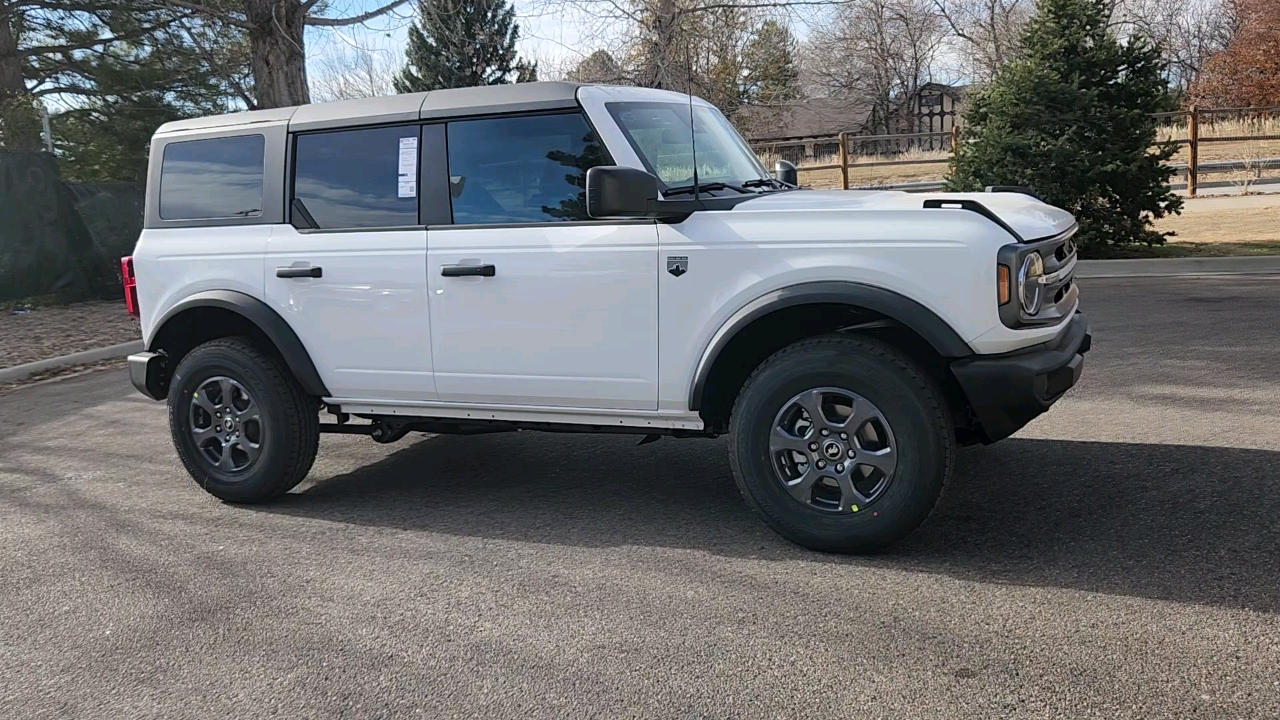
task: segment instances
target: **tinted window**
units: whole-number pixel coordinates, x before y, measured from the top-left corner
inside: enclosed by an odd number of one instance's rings
[[[580,113],[453,122],[448,125],[448,157],[454,223],[462,224],[585,220],[585,172],[591,167],[608,163],[604,151]]]
[[[320,228],[349,228],[407,226],[417,225],[417,166],[419,130],[417,126],[353,130],[300,136],[296,138],[294,168],[294,197],[302,200]]]
[[[164,147],[161,171],[159,213],[161,218],[167,220],[208,219],[258,216],[262,212],[265,138],[261,135],[243,136],[169,143]]]

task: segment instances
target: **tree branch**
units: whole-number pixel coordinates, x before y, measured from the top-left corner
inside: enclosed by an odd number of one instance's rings
[[[336,27],[356,25],[381,16],[407,3],[409,0],[395,0],[383,6],[357,16],[342,18],[306,17],[305,24],[309,26]]]
[[[197,2],[191,2],[187,0],[159,0],[162,4],[175,6],[194,11],[246,30],[252,30],[253,26],[248,21],[220,11]]]
[[[87,50],[99,48],[117,42],[129,42],[149,35],[158,30],[159,26],[138,27],[132,32],[105,37],[96,37],[80,42],[54,46],[36,46],[18,49],[17,54],[22,57],[73,52],[80,50]]]

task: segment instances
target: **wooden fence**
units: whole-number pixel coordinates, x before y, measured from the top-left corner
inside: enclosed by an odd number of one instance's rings
[[[1244,116],[1249,115],[1257,116],[1280,112],[1280,106],[1247,108],[1207,108],[1203,109],[1193,105],[1187,110],[1157,114],[1152,117],[1159,119],[1186,119],[1188,130],[1188,138],[1175,138],[1171,142],[1188,147],[1187,180],[1188,196],[1195,197],[1198,191],[1198,177],[1200,173],[1200,150],[1202,145],[1214,143],[1265,141],[1280,141],[1280,134],[1271,134],[1232,136],[1201,136],[1202,119],[1228,115]]]
[[[1156,114],[1151,117],[1161,120],[1186,121],[1187,137],[1170,139],[1175,144],[1188,147],[1188,161],[1185,169],[1188,180],[1188,195],[1195,197],[1198,191],[1198,177],[1201,171],[1200,152],[1202,146],[1211,143],[1266,141],[1280,141],[1280,134],[1267,134],[1223,136],[1202,136],[1202,124],[1220,116],[1258,116],[1280,113],[1280,106],[1243,108],[1200,108],[1193,106],[1186,110]],[[851,144],[856,146],[893,144],[921,145],[926,138],[932,146],[937,139],[947,149],[953,149],[960,140],[960,129],[957,125],[951,131],[872,135],[843,132],[835,136],[805,138],[804,143],[814,144],[834,142],[838,146],[837,163],[799,166],[800,171],[841,170],[841,188],[848,190],[850,186],[849,175],[851,160],[861,154],[850,151]],[[950,163],[950,157],[898,160],[882,160],[855,163],[857,168],[940,164]],[[765,139],[752,143],[757,150],[776,150],[781,147],[803,144],[796,140],[779,138],[775,140]]]

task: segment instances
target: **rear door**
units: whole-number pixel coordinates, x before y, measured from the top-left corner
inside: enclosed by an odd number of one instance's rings
[[[653,410],[657,404],[657,231],[654,221],[591,221],[585,214],[585,170],[610,161],[581,112],[567,113],[454,121],[448,124],[448,153],[453,223],[428,228],[428,280],[431,290],[432,338],[436,382],[440,400],[507,405]]]
[[[420,220],[418,171],[423,128],[417,124],[299,134],[293,140],[290,204],[294,223],[277,228],[269,242],[264,271],[268,302],[288,321],[306,347],[328,389],[336,398],[430,400],[436,398],[430,350],[430,321],[425,273],[426,229]],[[426,141],[442,151],[443,128],[427,129]],[[308,228],[308,219],[319,227]]]

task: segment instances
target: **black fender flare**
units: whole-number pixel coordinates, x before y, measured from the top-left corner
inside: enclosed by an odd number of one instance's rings
[[[875,286],[845,281],[823,281],[798,284],[771,291],[746,304],[727,320],[713,336],[700,358],[690,390],[689,407],[691,411],[700,411],[707,380],[719,355],[737,333],[759,318],[777,310],[804,304],[844,304],[864,309],[881,315],[913,331],[920,336],[944,358],[958,358],[973,355],[974,351],[947,323],[922,304],[898,293]]]
[[[286,321],[263,301],[241,292],[226,290],[210,290],[193,294],[169,308],[156,324],[156,330],[147,350],[155,352],[160,350],[156,342],[162,337],[165,324],[185,311],[197,308],[207,307],[224,309],[239,315],[255,325],[274,345],[294,376],[309,395],[327,397],[329,393],[304,345]]]

